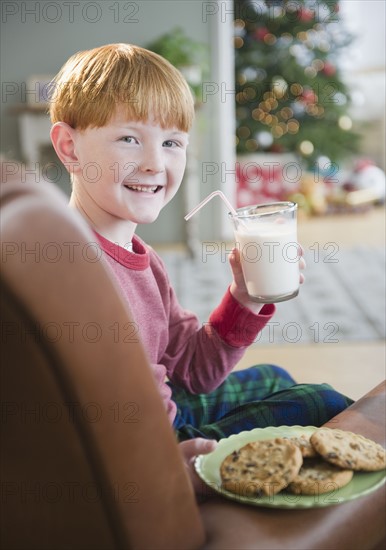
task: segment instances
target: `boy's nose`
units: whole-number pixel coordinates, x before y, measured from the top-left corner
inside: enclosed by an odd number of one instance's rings
[[[164,163],[161,155],[154,152],[152,152],[146,155],[141,160],[140,164],[140,168],[141,172],[160,173],[164,171]]]

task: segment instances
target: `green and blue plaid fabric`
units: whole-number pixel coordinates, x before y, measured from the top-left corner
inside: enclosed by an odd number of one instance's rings
[[[218,440],[243,431],[271,426],[291,425],[320,426],[353,403],[351,399],[337,392],[329,384],[297,384],[285,370],[277,366],[267,364],[254,366],[245,370],[232,372],[217,389],[207,394],[192,394],[171,384],[172,398],[177,406],[177,413],[174,423],[174,428],[180,441],[198,437],[210,438]]]

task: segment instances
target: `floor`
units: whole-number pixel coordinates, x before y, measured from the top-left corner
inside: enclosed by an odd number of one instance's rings
[[[315,255],[320,252],[332,253],[353,250],[363,255],[360,264],[366,263],[365,280],[358,279],[357,288],[359,289],[351,301],[347,298],[343,305],[348,324],[352,323],[351,338],[314,338],[307,338],[279,340],[263,338],[248,349],[236,369],[245,368],[254,364],[270,362],[285,367],[298,382],[327,382],[343,393],[356,399],[385,379],[385,342],[380,325],[384,325],[385,280],[384,275],[385,225],[385,209],[381,206],[368,211],[355,214],[299,219],[299,239],[309,258],[315,259]],[[356,338],[355,329],[360,322],[360,316],[353,310],[355,299],[368,284],[368,291],[375,290],[372,304],[366,304],[368,308],[365,313],[371,330],[367,335]],[[188,274],[190,267],[182,266],[170,250],[153,245],[165,259],[174,285],[181,279],[181,269],[185,267]],[[205,274],[209,267],[205,265],[199,265],[203,270],[201,285],[200,300],[187,291],[186,299],[194,304],[194,310],[199,314],[201,308],[209,307],[207,303],[199,303],[209,300],[210,293],[205,285]],[[312,265],[308,265],[309,281],[307,304],[312,296],[310,289],[315,270],[323,284],[329,273],[322,270],[328,266],[321,263],[312,271]],[[354,266],[351,272],[344,274],[345,278],[358,276]],[[372,254],[373,249],[378,254],[383,251],[383,257],[375,259]],[[372,275],[375,265],[379,265],[380,261],[383,268]],[[295,318],[286,316],[284,307],[284,320]],[[327,325],[319,316],[322,327]],[[349,264],[341,262],[340,269]],[[206,290],[207,300],[201,291]],[[374,311],[377,307],[378,312],[374,319]],[[188,288],[185,283],[181,290]],[[206,311],[201,311],[205,319]],[[183,281],[187,277],[184,272]]]

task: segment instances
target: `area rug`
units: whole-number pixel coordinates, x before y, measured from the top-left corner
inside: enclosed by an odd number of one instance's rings
[[[358,247],[348,249],[305,250],[305,258],[307,263],[306,280],[297,298],[277,304],[277,311],[271,321],[256,338],[256,343],[263,344],[308,343],[335,343],[347,341],[373,341],[385,338],[385,250],[381,248]],[[227,257],[229,250],[217,243],[203,243],[201,250],[194,259],[184,252],[159,252],[165,263],[172,283],[181,304],[185,308],[195,312],[202,323],[207,322],[211,312],[219,303],[231,279],[231,273]]]

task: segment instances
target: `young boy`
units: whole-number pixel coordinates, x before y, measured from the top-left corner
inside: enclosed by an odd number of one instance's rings
[[[247,347],[274,314],[274,305],[262,305],[251,301],[247,293],[236,248],[230,255],[233,280],[221,303],[202,327],[194,314],[181,308],[171,287],[162,261],[153,250],[135,235],[137,225],[154,221],[164,206],[173,198],[181,183],[185,167],[189,132],[194,116],[194,105],[189,88],[179,71],[158,55],[139,47],[126,44],[111,44],[76,54],[67,61],[57,76],[50,111],[53,125],[51,135],[56,152],[71,174],[72,190],[70,205],[81,213],[94,230],[101,247],[135,319],[139,336],[147,352],[167,412],[180,441],[191,440],[186,457],[213,449],[212,442],[205,443],[201,438],[217,439],[252,428],[286,424],[321,425],[352,402],[326,385],[298,385],[282,368],[265,365],[231,373]]]

